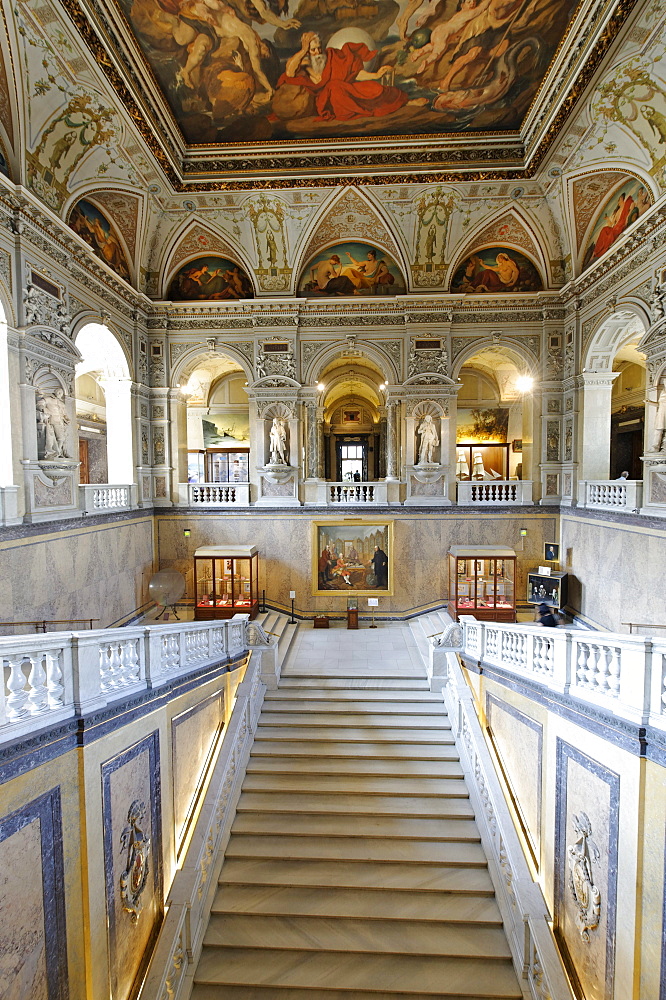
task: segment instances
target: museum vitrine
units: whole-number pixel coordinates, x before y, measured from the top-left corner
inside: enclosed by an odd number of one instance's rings
[[[485,546],[452,546],[449,552],[449,592],[448,611],[456,621],[461,614],[469,614],[481,620],[509,622],[516,622],[515,594],[516,554],[512,548]]]
[[[483,444],[462,442],[456,444],[456,480],[461,481],[491,481],[495,479],[508,480],[509,476],[509,453],[510,443],[491,443]]]
[[[239,450],[209,448],[204,450],[193,450],[188,452],[188,483],[247,483],[249,479],[249,450]]]
[[[567,602],[567,572],[553,570],[547,575],[537,569],[527,572],[527,602],[535,605],[544,604],[557,609],[564,607]]]
[[[256,546],[209,546],[196,549],[194,558],[195,620],[228,619],[239,613],[247,613],[252,618],[256,617],[258,610],[258,552]]]

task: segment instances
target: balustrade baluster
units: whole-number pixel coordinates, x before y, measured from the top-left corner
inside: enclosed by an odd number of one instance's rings
[[[63,706],[63,700],[64,688],[62,682],[62,672],[60,666],[60,654],[58,650],[49,650],[45,652],[45,661],[46,667],[48,707],[52,710]]]
[[[585,685],[585,681],[587,662],[587,648],[584,643],[580,642],[578,644],[578,652],[576,664],[576,680],[578,685],[583,686]]]
[[[139,680],[140,664],[137,649],[137,644],[138,640],[130,639],[124,642],[120,647],[121,653],[121,659],[123,666],[123,674],[127,684],[134,684]]]
[[[26,677],[23,671],[22,666],[24,655],[18,654],[14,656],[9,655],[5,658],[9,666],[9,676],[7,682],[8,695],[6,704],[8,717],[12,722],[27,714],[26,703],[28,699],[28,693],[26,689]]]
[[[42,654],[39,652],[29,656],[29,660],[31,667],[29,674],[28,681],[30,688],[28,695],[28,708],[31,714],[37,714],[47,709],[48,695],[46,687],[46,674],[42,662]]]

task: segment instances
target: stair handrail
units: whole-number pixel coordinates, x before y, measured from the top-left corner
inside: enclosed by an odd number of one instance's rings
[[[477,716],[473,695],[464,677],[456,653],[443,648],[436,650],[442,660],[439,678],[443,698],[452,727],[488,865],[516,972],[527,983],[528,995],[533,1000],[576,1000],[576,994],[571,985],[551,928],[551,917],[540,886],[532,877],[528,864]]]
[[[608,713],[640,726],[649,725],[666,731],[666,703],[662,697],[666,684],[666,638],[570,628],[549,628],[533,623],[518,625],[479,621],[470,615],[462,615],[459,620],[463,630],[462,656],[475,662],[488,664],[506,673],[529,679],[531,683],[603,709]]]
[[[72,717],[101,710],[111,703],[163,685],[175,678],[211,664],[224,663],[239,656],[249,648],[247,632],[248,615],[240,614],[227,621],[153,624],[127,627],[6,636],[0,637],[0,663],[6,677],[0,688],[0,744],[59,723]]]

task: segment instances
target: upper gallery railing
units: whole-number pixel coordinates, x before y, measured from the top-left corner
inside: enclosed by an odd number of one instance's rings
[[[508,625],[478,621],[471,616],[460,616],[463,632],[463,653],[468,657],[530,679],[550,689],[598,706],[639,725],[650,724],[666,730],[666,639],[636,635],[524,625]]]
[[[615,480],[611,481],[578,481],[578,507],[592,508],[632,512],[637,510],[641,507],[643,500],[643,482],[638,480]]]
[[[145,625],[116,629],[99,629],[83,632],[63,632],[0,638],[0,657],[2,661],[4,680],[0,694],[0,743],[59,722],[74,715],[99,709],[119,699],[143,690],[157,687],[178,676],[210,663],[235,658],[255,642],[248,632],[247,615],[238,615],[229,621]]]
[[[80,508],[87,513],[103,513],[110,510],[129,509],[137,506],[137,485],[90,484],[79,485]]]
[[[487,481],[462,481],[457,483],[457,504],[462,505],[480,505],[484,506],[511,505],[532,505],[532,481],[504,480],[489,480]]]
[[[250,483],[201,483],[197,484],[181,483],[179,487],[179,503],[187,506],[202,507],[248,506],[250,502]]]

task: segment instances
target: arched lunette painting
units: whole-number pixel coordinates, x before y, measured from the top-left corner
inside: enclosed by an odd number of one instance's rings
[[[590,266],[606,253],[615,242],[653,203],[652,195],[645,185],[635,178],[630,178],[607,200],[600,211],[585,248],[582,258],[582,271]]]
[[[488,293],[492,294],[539,291],[543,289],[542,279],[534,264],[523,254],[511,248],[500,246],[492,246],[473,252],[459,265],[453,276],[450,290],[457,293],[480,294]]]
[[[405,282],[399,267],[393,258],[382,250],[367,243],[349,241],[331,246],[321,251],[310,260],[302,272],[298,287],[298,295],[310,297],[343,296],[368,296],[404,294],[406,290]]]
[[[208,255],[191,260],[180,268],[170,283],[166,298],[175,301],[213,300],[217,301],[226,300],[249,299],[254,297],[253,286],[246,272],[238,265],[230,259]]]

